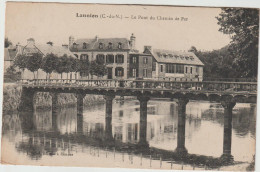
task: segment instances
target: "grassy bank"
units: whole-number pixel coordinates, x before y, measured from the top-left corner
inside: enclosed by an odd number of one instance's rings
[[[6,83],[3,89],[3,112],[5,112],[16,111],[18,107],[21,100],[20,100],[22,88],[15,84],[9,84],[8,86]],[[34,98],[34,102],[35,108],[40,109],[50,109],[52,104],[52,100],[51,95],[47,92],[39,92],[35,94]],[[62,93],[58,95],[58,107],[68,107],[75,106],[77,100],[75,95],[73,94],[68,94]],[[89,106],[94,104],[103,103],[104,101],[103,96],[97,95],[86,95],[84,99],[84,105],[85,105]]]

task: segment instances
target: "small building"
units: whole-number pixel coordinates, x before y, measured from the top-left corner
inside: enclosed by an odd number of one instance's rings
[[[50,42],[46,44],[36,44],[34,39],[32,38],[28,39],[27,40],[27,45],[25,46],[18,46],[17,49],[17,55],[22,54],[29,55],[35,53],[39,53],[43,55],[43,57],[48,54],[52,54],[51,53],[56,55],[59,57],[66,55],[69,57],[77,58],[68,50],[68,49],[61,46],[55,46]],[[22,75],[22,79],[34,79],[34,77],[33,72],[32,72],[27,69],[25,69]],[[38,70],[37,78],[40,79],[45,79],[47,78],[47,74],[41,69]],[[50,79],[60,79],[60,74],[53,72],[52,73],[50,76]],[[77,77],[76,74],[77,73],[71,73],[70,76],[71,79],[75,79]]]
[[[152,67],[152,77],[155,79],[169,79],[173,78],[180,79],[198,79],[198,81],[202,81],[203,77],[203,67],[204,65],[196,55],[192,52],[177,51],[169,50],[158,49],[154,49],[153,50],[151,46],[145,46],[144,49],[144,53],[152,55],[153,62]]]
[[[5,48],[4,51],[4,72],[6,72],[9,67],[13,65],[13,62],[15,57],[17,53],[17,51],[16,47],[7,47],[9,48]]]
[[[97,35],[95,38],[77,39],[77,40],[72,36],[69,37],[69,50],[79,59],[84,59],[90,61],[98,60],[99,62],[103,62],[107,68],[107,74],[104,78],[111,79],[127,79],[129,76],[129,72],[128,68],[129,64],[129,54],[133,52],[139,52],[135,48],[135,36],[132,34],[129,41],[127,38],[99,38]],[[87,75],[82,75],[81,78],[86,80]]]

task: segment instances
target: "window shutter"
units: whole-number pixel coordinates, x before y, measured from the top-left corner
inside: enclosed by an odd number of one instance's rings
[[[124,76],[124,68],[120,68],[122,69],[122,76]]]
[[[117,64],[117,61],[118,55],[116,55],[115,63],[116,62]]]
[[[122,63],[124,63],[124,55],[121,55],[122,59]]]
[[[117,74],[118,72],[117,67],[115,70],[115,76],[119,76]]]

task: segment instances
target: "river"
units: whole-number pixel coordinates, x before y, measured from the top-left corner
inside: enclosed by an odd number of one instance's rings
[[[151,156],[149,153],[134,151],[131,145],[137,145],[139,140],[139,132],[140,125],[139,120],[139,102],[134,100],[129,100],[124,102],[113,101],[112,126],[109,130],[106,126],[105,107],[103,104],[84,107],[83,115],[77,115],[77,108],[66,108],[60,109],[53,116],[52,111],[35,111],[34,113],[18,114],[3,114],[2,148],[4,147],[2,155],[5,159],[5,163],[17,164],[75,166],[104,167],[143,168],[184,169],[203,169],[208,168],[201,165],[196,165],[185,162],[165,158],[168,154],[176,149],[177,145],[178,116],[177,105],[174,101],[149,100],[148,105],[147,128],[146,139],[149,145]],[[191,100],[186,107],[185,146],[189,154],[195,157],[218,158],[223,154],[224,111],[220,104],[203,101],[192,102]],[[219,169],[224,170],[231,169],[236,170],[252,162],[255,153],[256,119],[256,106],[252,104],[237,103],[233,110],[231,153],[237,166],[220,166]],[[110,134],[112,138],[105,140]]]

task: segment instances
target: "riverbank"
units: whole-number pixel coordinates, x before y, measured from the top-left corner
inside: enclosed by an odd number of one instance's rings
[[[5,84],[3,90],[3,112],[7,113],[8,112],[12,112],[17,111],[20,101],[21,93],[22,89],[19,85],[15,84]],[[51,95],[47,92],[38,92],[34,97],[34,105],[36,109],[40,109],[44,110],[51,109],[52,101]],[[75,106],[77,100],[75,95],[74,94],[66,93],[60,93],[58,96],[58,103],[57,103],[59,108],[70,107]],[[86,95],[83,101],[85,106],[90,106],[94,104],[104,103],[105,101],[102,95]]]

